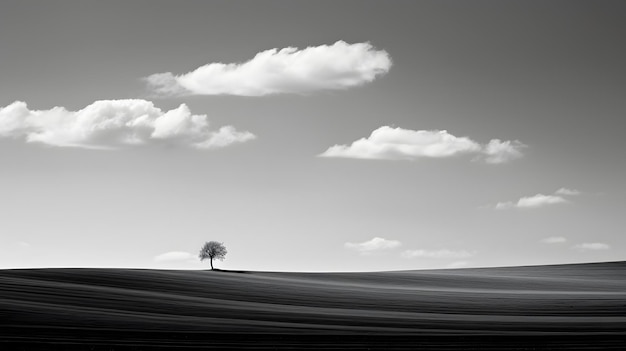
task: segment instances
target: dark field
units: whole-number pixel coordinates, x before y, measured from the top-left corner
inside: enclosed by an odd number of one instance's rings
[[[0,349],[43,350],[122,350],[211,349],[350,349],[519,350],[534,349],[575,350],[624,349],[626,334],[626,262],[524,267],[368,273],[298,273],[108,269],[32,269],[0,271]]]

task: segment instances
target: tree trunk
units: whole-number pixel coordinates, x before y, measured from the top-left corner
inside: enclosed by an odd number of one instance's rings
[[[214,270],[212,261],[213,259],[211,256],[210,260],[211,270]]]

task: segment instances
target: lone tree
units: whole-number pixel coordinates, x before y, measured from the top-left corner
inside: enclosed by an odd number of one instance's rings
[[[211,270],[214,270],[213,265],[213,259],[223,260],[227,254],[227,250],[223,243],[218,242],[214,241],[206,242],[200,251],[199,256],[200,260],[202,261],[206,259],[210,259]]]

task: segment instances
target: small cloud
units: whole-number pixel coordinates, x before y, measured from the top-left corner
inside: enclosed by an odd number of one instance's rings
[[[22,248],[30,248],[32,245],[30,243],[23,241],[19,241],[15,244],[19,247]]]
[[[456,261],[451,263],[446,267],[451,268],[461,268],[466,267],[470,264],[469,263],[468,261]]]
[[[418,249],[416,250],[407,250],[402,253],[402,256],[406,258],[411,258],[420,257],[441,259],[458,258],[465,258],[474,256],[475,253],[464,250],[455,251],[447,249],[433,250],[428,250]]]
[[[177,75],[170,72],[153,74],[145,78],[150,90],[159,95],[169,96],[192,95],[223,95],[260,96],[272,94],[303,94],[323,90],[340,90],[365,84],[388,72],[392,64],[389,54],[383,50],[376,50],[370,43],[361,43],[349,44],[343,41],[338,41],[332,45],[323,45],[301,49],[290,47],[279,49],[275,48],[257,53],[255,57],[245,63],[223,63],[215,62],[207,64],[185,74]]]
[[[245,131],[241,132],[236,130],[231,126],[226,126],[216,131],[210,128],[206,115],[193,115],[185,104],[168,111],[164,111],[154,106],[152,102],[138,99],[128,99],[124,100],[105,100],[97,101],[78,111],[70,111],[61,106],[46,110],[30,110],[26,103],[18,101],[0,109],[0,137],[23,138],[28,142],[36,142],[59,147],[76,147],[92,149],[111,149],[156,143],[164,143],[189,146],[200,149],[209,149],[218,148],[255,139],[252,133]]]
[[[606,250],[610,249],[610,248],[609,244],[596,242],[597,243],[584,243],[575,245],[574,248],[579,250],[582,251],[589,251]]]
[[[516,207],[521,208],[535,208],[542,207],[547,205],[563,203],[568,202],[564,198],[555,195],[551,195],[535,194],[537,195],[527,197],[523,197],[518,200]]]
[[[507,154],[507,151],[524,144],[517,142],[504,142],[494,139],[485,147],[467,137],[458,137],[443,130],[410,130],[397,127],[382,126],[372,132],[369,137],[359,139],[348,145],[335,145],[330,147],[318,156],[323,157],[366,159],[403,160],[415,160],[421,158],[444,158],[462,154],[475,154],[484,153],[488,155],[484,162],[493,163],[503,163],[522,156],[521,152]],[[500,145],[509,145],[504,147]]]
[[[376,237],[370,240],[360,243],[352,243],[348,242],[343,245],[347,248],[358,251],[362,254],[368,254],[381,251],[392,249],[401,246],[401,242],[394,240],[388,240],[380,237]]]
[[[509,202],[499,202],[493,207],[497,210],[502,210],[511,208],[516,206],[516,204],[512,202],[508,201]]]
[[[170,251],[172,252],[168,252],[155,256],[154,260],[158,262],[186,261],[195,260],[196,256],[188,252],[178,251]]]
[[[550,244],[555,244],[564,243],[568,240],[564,237],[558,236],[552,236],[554,237],[549,237],[541,239],[542,244],[543,243]]]
[[[536,208],[554,204],[565,203],[569,202],[562,196],[576,196],[581,194],[580,190],[564,188],[560,188],[551,195],[537,194],[533,196],[523,197],[516,202],[509,201],[505,202],[499,202],[493,207],[497,210],[500,210],[512,208]]]
[[[523,157],[522,149],[528,146],[517,140],[513,141],[502,141],[498,139],[492,139],[488,144],[483,147],[482,152],[485,156],[485,162],[491,164],[496,164],[505,163]]]
[[[563,188],[559,188],[555,193],[555,194],[569,196],[576,196],[581,194],[582,193],[578,190],[574,189]]]
[[[531,196],[524,197],[520,198],[517,202],[508,201],[504,202],[498,202],[494,207],[494,209],[499,210],[503,210],[513,208],[527,209],[534,208],[544,207],[545,206],[569,202],[561,196],[557,195],[558,191],[553,195],[538,194]]]

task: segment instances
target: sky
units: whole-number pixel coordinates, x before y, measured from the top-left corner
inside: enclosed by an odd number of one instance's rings
[[[54,1],[10,0],[0,3],[0,268],[47,267],[112,267],[178,269],[207,269],[196,257],[205,241],[222,241],[229,251],[224,261],[214,264],[221,269],[288,271],[371,271],[528,265],[626,260],[626,142],[624,138],[626,103],[625,3],[621,1],[349,1],[88,1]]]

